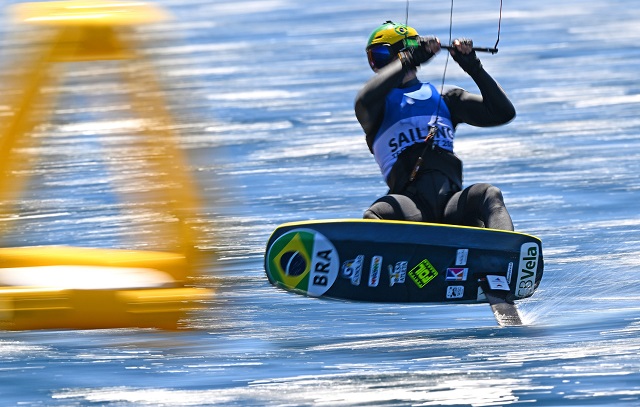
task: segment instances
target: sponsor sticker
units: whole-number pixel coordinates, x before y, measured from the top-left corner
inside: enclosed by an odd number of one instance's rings
[[[273,242],[267,253],[266,270],[272,281],[285,288],[302,291],[311,296],[321,296],[333,285],[339,273],[340,263],[338,254],[333,244],[323,235],[313,229],[294,229],[285,233]]]
[[[488,275],[486,276],[488,284],[491,290],[496,290],[509,291],[510,289],[509,285],[507,281],[506,277],[497,275]]]
[[[405,282],[408,264],[408,261],[400,261],[402,262],[397,262],[393,268],[390,264],[389,266],[390,287],[396,284],[404,284]]]
[[[465,281],[467,280],[468,268],[447,268],[445,281]]]
[[[345,261],[342,265],[340,276],[346,278],[350,280],[352,285],[358,286],[361,281],[362,270],[364,259],[364,255],[359,255],[354,259]]]
[[[509,262],[507,271],[507,275],[506,277],[509,284],[511,283],[513,270],[513,262]]]
[[[456,261],[456,265],[461,266],[463,266],[467,264],[468,253],[468,249],[459,249],[457,250]]]
[[[539,248],[537,244],[533,242],[524,243],[521,247],[515,293],[518,298],[528,297],[533,294],[539,258]]]
[[[383,256],[374,256],[371,261],[369,277],[368,284],[369,287],[377,287],[379,283],[380,279],[383,260]]]
[[[458,299],[463,298],[464,294],[464,286],[449,286],[447,287],[446,298],[449,299]]]
[[[438,275],[437,271],[427,258],[425,259],[412,269],[408,273],[409,276],[419,288],[423,288]]]

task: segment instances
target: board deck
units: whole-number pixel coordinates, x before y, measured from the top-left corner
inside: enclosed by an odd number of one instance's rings
[[[348,300],[382,302],[441,302],[468,303],[489,302],[494,310],[510,318],[508,306],[516,300],[531,296],[537,288],[543,273],[542,242],[536,237],[522,233],[479,228],[411,222],[355,219],[335,219],[322,221],[311,221],[282,224],[273,232],[267,243],[265,259],[265,268],[269,281],[276,286],[304,295]]]

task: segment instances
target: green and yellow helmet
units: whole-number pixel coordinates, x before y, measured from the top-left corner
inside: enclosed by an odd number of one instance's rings
[[[396,58],[399,51],[407,47],[419,46],[419,33],[413,28],[403,24],[398,24],[391,21],[387,21],[375,29],[369,37],[366,48],[367,55],[371,68],[375,70],[383,67]]]

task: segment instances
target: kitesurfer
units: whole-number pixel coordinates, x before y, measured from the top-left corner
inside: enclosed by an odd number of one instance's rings
[[[370,66],[376,74],[361,89],[355,100],[355,114],[365,133],[368,146],[375,158],[389,188],[389,193],[376,201],[365,211],[364,218],[429,222],[483,227],[513,231],[513,223],[504,203],[502,192],[492,184],[480,183],[462,189],[462,163],[453,151],[456,126],[461,123],[482,127],[503,125],[515,118],[515,108],[498,83],[486,72],[472,47],[472,40],[456,39],[450,48],[450,55],[478,86],[481,94],[475,94],[458,87],[451,87],[440,92],[430,83],[417,79],[417,68],[427,62],[442,49],[437,37],[421,37],[413,27],[387,21],[372,32],[366,50]]]

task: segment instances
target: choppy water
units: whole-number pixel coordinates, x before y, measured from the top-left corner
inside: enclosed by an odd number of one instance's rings
[[[130,405],[384,405],[457,405],[640,406],[640,256],[640,219],[637,202],[640,197],[640,81],[640,12],[632,0],[614,0],[609,2],[528,0],[505,3],[499,54],[481,59],[514,100],[519,116],[509,125],[492,129],[458,128],[457,152],[465,162],[467,184],[486,180],[502,188],[517,229],[540,237],[544,243],[546,274],[536,295],[518,305],[528,326],[499,329],[487,305],[403,305],[355,304],[304,298],[270,287],[263,272],[264,245],[271,231],[283,221],[356,217],[385,189],[352,111],[353,97],[370,74],[362,48],[371,29],[386,19],[404,21],[405,1],[261,1],[159,0],[177,19],[141,31],[152,43],[145,50],[159,68],[181,129],[183,145],[207,206],[200,215],[205,234],[200,248],[211,252],[203,284],[217,289],[215,299],[186,323],[194,329],[176,333],[147,330],[124,330],[3,332],[0,337],[0,404],[9,406]],[[7,245],[73,244],[103,247],[140,247],[137,231],[152,223],[146,213],[119,203],[111,186],[145,175],[137,160],[118,162],[119,148],[127,148],[135,121],[118,99],[117,68],[108,64],[71,70],[51,123],[40,130],[43,141],[31,191],[18,202],[24,219],[6,236]],[[495,43],[499,1],[455,1],[453,36],[470,36],[478,46]],[[448,3],[412,1],[408,21],[422,33],[448,39]],[[10,66],[26,39],[6,17],[7,1],[1,9],[2,67]],[[442,54],[419,74],[424,80],[441,81],[445,58]],[[453,62],[447,68],[447,82],[475,88]],[[104,148],[126,172],[112,174],[104,163]]]

